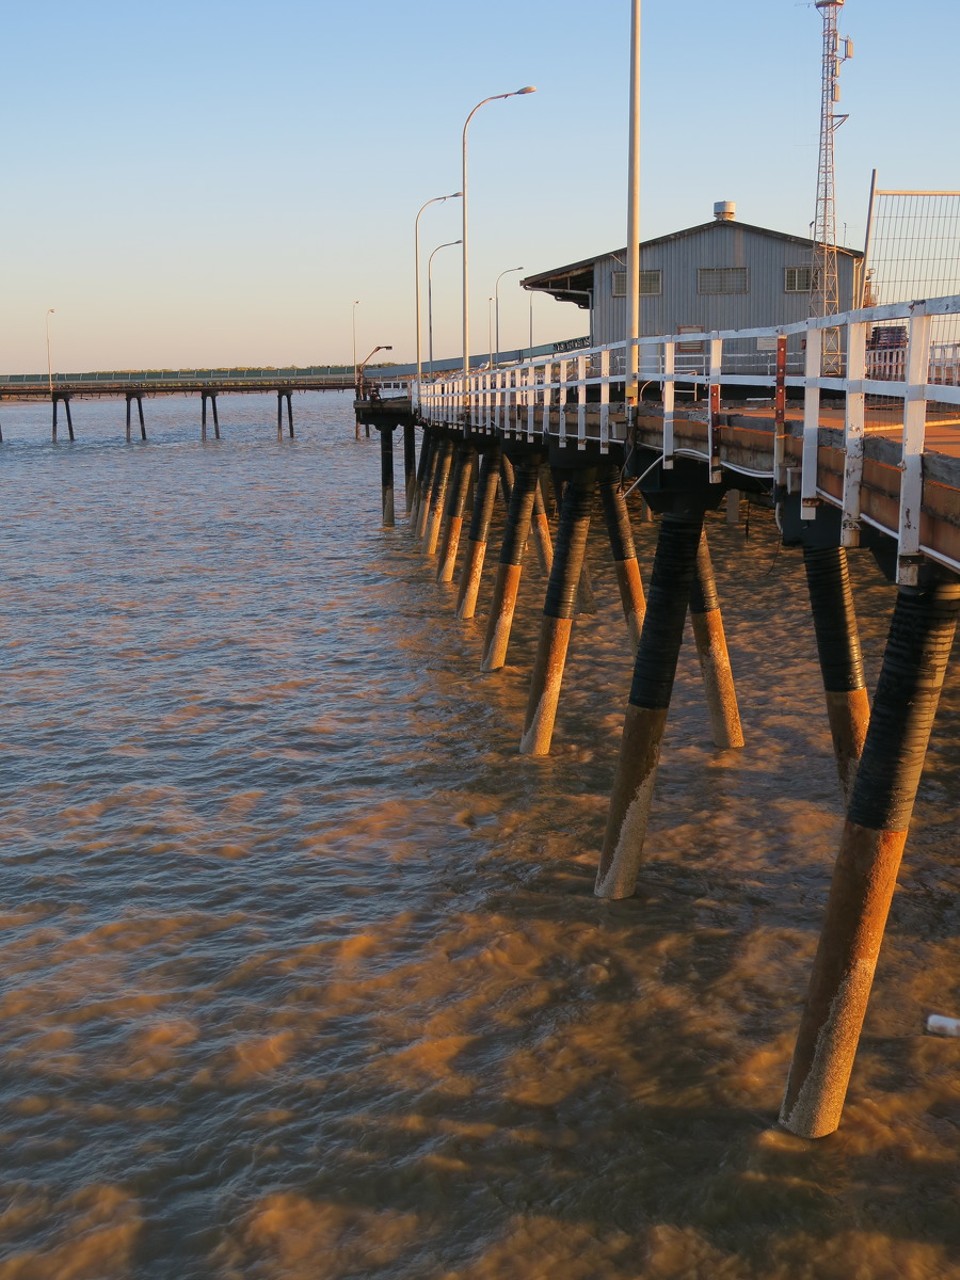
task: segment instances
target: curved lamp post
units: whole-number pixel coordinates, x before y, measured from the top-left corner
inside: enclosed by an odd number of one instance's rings
[[[415,226],[416,328],[416,373],[414,410],[419,409],[421,372],[421,306],[420,273],[419,224],[420,217],[426,208],[435,203],[461,197],[463,192],[456,192],[448,195],[432,198],[423,204],[416,215]]]
[[[500,341],[499,336],[499,283],[504,275],[522,271],[524,267],[518,267],[505,270],[498,275],[495,288],[495,312],[496,322],[495,326],[496,342],[496,362],[499,366]]]
[[[428,260],[428,359],[429,373],[433,375],[433,339],[432,316],[432,264],[433,258],[440,249],[460,244],[461,240],[457,240],[438,245],[431,253]],[[418,383],[417,390],[419,399],[419,366],[418,369]]]
[[[356,347],[356,307],[360,304],[360,300],[354,300],[352,307],[352,323],[353,345],[354,384],[356,385],[358,368],[357,364]]]
[[[464,405],[466,406],[470,356],[469,335],[469,292],[468,269],[468,196],[467,173],[467,141],[468,127],[473,117],[482,106],[492,101],[530,94],[536,92],[535,86],[526,86],[516,91],[484,98],[471,110],[464,123],[462,137],[462,263],[463,289],[463,316],[462,320],[463,346]]]
[[[365,367],[376,353],[382,350],[392,351],[392,345],[381,345],[376,346],[364,359],[358,366],[357,389],[357,400],[363,400],[363,375]]]
[[[45,319],[46,333],[46,344],[48,371],[48,384],[49,392],[52,399],[53,390],[50,327],[50,323],[49,319],[50,315],[55,314],[55,309],[49,308],[46,313]]]

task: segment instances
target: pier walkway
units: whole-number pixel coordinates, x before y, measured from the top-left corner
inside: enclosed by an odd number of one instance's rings
[[[550,752],[569,639],[585,593],[585,547],[598,495],[635,665],[595,888],[599,898],[628,898],[636,889],[685,619],[690,616],[717,748],[743,748],[744,740],[703,517],[733,492],[774,509],[784,545],[802,549],[828,717],[846,817],[825,919],[780,1117],[782,1125],[802,1137],[822,1137],[838,1127],[960,609],[960,390],[931,345],[934,318],[960,315],[960,295],[867,309],[778,328],[640,338],[638,388],[625,387],[626,344],[622,343],[422,383],[408,403],[356,402],[357,420],[380,430],[384,526],[394,525],[393,432],[402,425],[407,510],[425,556],[436,557],[438,581],[453,582],[464,521],[470,529],[459,573],[457,616],[473,618],[498,489],[506,501],[504,532],[480,666],[488,673],[504,668],[528,537],[550,575],[520,746],[522,755]],[[846,552],[866,546],[897,590],[881,674],[871,702],[865,680]],[[646,592],[636,557],[627,498],[633,493],[660,518],[657,547]],[[872,357],[874,327],[893,321],[906,329],[906,348],[880,367]],[[776,352],[773,375],[744,370],[744,346]],[[840,329],[840,368],[825,367],[826,329]],[[676,359],[693,344],[703,353],[699,371]],[[802,351],[803,373],[787,373],[787,347]],[[555,538],[549,523],[550,493],[558,498]],[[418,462],[414,431],[424,428]]]

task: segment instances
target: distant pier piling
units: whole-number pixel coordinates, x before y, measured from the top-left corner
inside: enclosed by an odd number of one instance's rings
[[[294,428],[292,408],[292,391],[278,390],[277,395],[277,441],[283,440],[283,411],[284,399],[286,402],[289,438],[294,439]],[[369,428],[367,434],[369,435]]]
[[[135,400],[137,404],[140,430],[141,440],[145,442],[147,438],[146,434],[142,400],[142,396],[137,393],[127,393],[126,397],[126,416],[125,425],[126,441],[131,443],[131,430],[132,402]]]
[[[441,455],[443,439],[439,432],[432,430],[430,434],[423,478],[417,505],[416,537],[418,542],[424,543],[428,523],[433,490]]]
[[[899,589],[862,756],[855,778],[821,934],[780,1117],[781,1124],[792,1133],[811,1139],[832,1134],[839,1125],[900,862],[960,611],[960,582],[952,581]]]
[[[201,441],[207,441],[207,403],[209,399],[213,422],[215,439],[220,440],[220,434],[217,399],[216,393],[204,391],[201,395],[202,406],[201,419]]]
[[[56,443],[58,439],[58,404],[63,401],[67,423],[69,441],[74,443],[75,439],[70,403],[70,395],[54,393],[52,399],[52,442]]]

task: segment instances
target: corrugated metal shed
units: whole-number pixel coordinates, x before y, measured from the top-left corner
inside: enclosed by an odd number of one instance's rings
[[[728,216],[641,243],[641,333],[645,335],[676,333],[686,330],[717,330],[771,326],[803,320],[810,314],[811,296],[810,285],[813,241],[737,221]],[[626,326],[626,248],[531,276],[521,282],[524,288],[541,290],[591,310],[591,338],[596,345],[623,340]],[[841,312],[858,304],[862,253],[837,247]]]

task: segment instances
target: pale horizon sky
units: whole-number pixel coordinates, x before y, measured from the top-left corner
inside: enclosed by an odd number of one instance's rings
[[[55,371],[352,362],[354,315],[358,357],[378,343],[391,344],[397,362],[414,359],[414,218],[424,200],[459,189],[462,122],[480,99],[534,83],[538,93],[488,104],[472,120],[469,143],[472,347],[487,349],[489,298],[500,271],[523,265],[500,285],[501,347],[527,345],[531,304],[518,279],[625,244],[629,0],[603,0],[587,9],[568,0],[452,6],[428,0],[410,7],[368,0],[360,20],[327,0],[190,0],[158,7],[101,0],[83,6],[54,0],[5,13],[3,105],[7,184],[0,324],[0,373],[45,371],[47,308]],[[813,4],[787,0],[692,0],[671,4],[647,0],[643,15],[642,232],[644,239],[708,221],[716,200],[734,200],[741,220],[805,236],[814,217],[819,124],[821,19]],[[953,64],[960,39],[960,9],[944,0],[916,0],[909,10],[891,0],[847,0],[838,21],[856,51],[841,73],[843,124],[836,134],[838,232],[842,242],[862,248],[871,169],[885,188],[960,189],[956,143],[944,124],[956,118],[960,88]],[[456,356],[460,349],[460,251],[447,248],[433,261],[435,355]],[[460,201],[431,206],[422,216],[423,349],[426,354],[426,261],[433,247],[460,237]],[[585,313],[538,295],[532,301],[535,343],[585,334]]]

